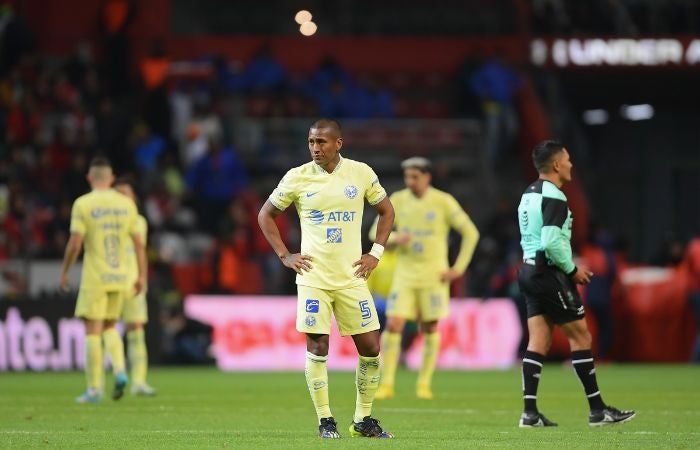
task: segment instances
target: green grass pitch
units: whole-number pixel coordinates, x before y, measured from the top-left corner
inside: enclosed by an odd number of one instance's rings
[[[700,368],[690,366],[656,365],[603,365],[598,368],[599,382],[605,400],[617,407],[637,409],[637,418],[626,424],[592,429],[587,426],[587,406],[579,381],[568,364],[548,363],[544,368],[539,394],[539,408],[551,419],[559,423],[559,428],[519,430],[517,423],[521,407],[520,374],[518,369],[503,371],[437,372],[434,383],[435,399],[431,401],[417,400],[413,393],[414,373],[398,372],[397,398],[375,402],[374,415],[397,437],[391,441],[350,438],[347,430],[354,408],[353,373],[330,373],[331,406],[344,439],[325,442],[316,437],[316,420],[302,373],[222,373],[213,368],[153,368],[150,375],[150,382],[160,390],[155,398],[138,398],[128,395],[117,403],[108,398],[98,405],[76,405],[72,400],[84,387],[81,373],[20,373],[0,374],[0,448],[269,448],[441,448],[700,448]]]

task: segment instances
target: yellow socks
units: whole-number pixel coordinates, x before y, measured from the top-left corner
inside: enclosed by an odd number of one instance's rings
[[[132,384],[136,386],[145,384],[148,366],[148,361],[147,350],[145,342],[145,334],[143,328],[127,332],[127,348],[129,365],[131,373]]]
[[[393,389],[395,382],[395,377],[401,350],[401,333],[395,333],[385,332],[382,337],[382,376],[381,385],[390,389]]]
[[[418,377],[417,386],[430,388],[436,365],[439,354],[440,344],[440,334],[436,332],[434,333],[424,335],[424,345],[422,355],[422,362]]]
[[[95,390],[101,392],[102,388],[103,370],[104,364],[101,337],[98,335],[86,335],[85,340],[85,357],[84,368],[86,376],[87,387]]]
[[[125,368],[124,345],[121,337],[114,327],[111,327],[103,332],[103,338],[105,350],[111,359],[113,371],[116,374],[125,372]]]
[[[318,356],[308,352],[306,354],[305,375],[308,388],[317,413],[318,419],[332,417],[329,404],[327,365],[327,356]]]
[[[357,390],[356,405],[356,409],[354,415],[354,422],[361,422],[364,417],[371,415],[372,405],[379,384],[380,374],[379,362],[380,360],[379,356],[371,357],[360,356],[356,372],[356,386]]]

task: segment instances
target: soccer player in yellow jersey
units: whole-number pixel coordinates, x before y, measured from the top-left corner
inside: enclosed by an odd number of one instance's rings
[[[137,294],[127,293],[122,313],[122,320],[126,323],[127,333],[127,353],[132,385],[131,390],[132,394],[142,396],[152,396],[156,394],[156,390],[145,382],[148,368],[148,358],[145,337],[144,326],[148,321],[148,315],[146,299],[146,286],[143,291]],[[137,203],[134,184],[130,178],[121,177],[114,182],[114,189]],[[128,250],[128,266],[130,279],[135,281],[138,275],[138,267],[134,247],[130,246]],[[147,243],[148,224],[145,217],[139,214],[137,220],[137,227],[138,233],[143,239],[144,247]]]
[[[386,301],[391,291],[397,256],[395,250],[389,246],[387,246],[382,256],[381,262],[372,272],[367,281],[368,288],[374,299],[375,303],[380,319],[380,324],[383,328],[386,323]],[[374,229],[370,239],[373,240],[376,236],[376,229]]]
[[[373,170],[366,164],[341,157],[340,153],[343,143],[340,124],[333,119],[319,119],[310,128],[307,141],[312,161],[288,171],[260,210],[258,220],[262,231],[284,265],[297,272],[296,282],[298,286],[297,330],[306,334],[307,346],[305,376],[319,422],[319,436],[323,438],[341,437],[329,406],[327,360],[332,312],[335,316],[341,335],[352,335],[359,355],[356,377],[356,407],[350,430],[350,436],[392,438],[392,434],[382,430],[377,420],[371,417],[372,404],[380,379],[379,362],[380,340],[377,314],[366,280],[381,258],[386,240],[392,228],[394,215],[393,207]],[[293,202],[301,223],[301,248],[299,253],[291,253],[281,239],[275,218]],[[365,198],[379,213],[376,241],[368,254],[361,254],[361,227]]]
[[[389,245],[396,245],[398,258],[391,291],[387,303],[387,326],[383,336],[383,357],[382,380],[376,399],[382,399],[394,397],[394,380],[400,354],[401,334],[407,320],[418,320],[424,336],[422,362],[417,381],[416,394],[421,399],[433,399],[431,384],[440,346],[440,336],[438,330],[438,321],[448,315],[450,282],[460,277],[469,265],[479,237],[479,232],[471,220],[453,196],[431,186],[431,164],[425,157],[414,157],[401,162],[406,188],[391,195],[390,199],[396,210],[395,231],[389,238]],[[453,266],[448,265],[448,235],[451,228],[457,230],[462,236],[460,251]]]
[[[62,290],[68,290],[68,273],[84,246],[85,250],[80,287],[74,316],[82,318],[85,324],[85,367],[87,390],[75,400],[79,403],[97,403],[101,398],[104,366],[102,338],[112,358],[112,364],[115,375],[115,385],[112,396],[115,400],[121,398],[128,381],[125,371],[124,351],[121,337],[114,327],[121,313],[125,295],[130,291],[141,292],[145,284],[145,254],[142,237],[137,228],[138,209],[131,199],[111,189],[114,178],[110,164],[105,158],[97,157],[91,161],[87,178],[92,191],[75,200],[72,209],[70,230],[71,234],[66,247],[60,280]],[[127,250],[132,244],[137,255],[138,275],[131,284],[127,268]]]

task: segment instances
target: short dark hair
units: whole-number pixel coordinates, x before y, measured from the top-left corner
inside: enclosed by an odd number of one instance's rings
[[[310,129],[331,128],[336,130],[338,137],[342,136],[342,128],[340,124],[337,120],[330,118],[322,118],[315,121],[310,127]]]
[[[550,166],[554,155],[564,150],[564,146],[561,142],[553,140],[545,140],[535,146],[532,153],[532,157],[534,166],[539,173],[547,172]]]
[[[118,177],[113,184],[113,186],[127,185],[131,187],[135,194],[136,192],[136,184],[135,180],[132,176],[128,175],[125,175]]]
[[[106,157],[102,156],[95,156],[90,162],[89,167],[91,168],[96,167],[100,167],[111,168],[111,164],[110,162]]]
[[[134,200],[138,206],[140,195],[137,186],[136,179],[132,175],[128,174],[127,175],[123,175],[117,178],[114,182],[112,187],[116,188],[120,186],[129,186],[132,191],[134,196]]]
[[[418,170],[423,173],[431,173],[432,169],[432,164],[426,157],[415,156],[402,161],[401,166],[402,169],[414,169]]]

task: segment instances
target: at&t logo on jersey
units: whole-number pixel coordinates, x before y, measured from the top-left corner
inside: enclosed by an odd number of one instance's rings
[[[342,229],[340,228],[328,228],[327,231],[327,243],[342,243]]]
[[[308,213],[307,218],[312,224],[317,225],[324,223],[337,222],[354,222],[356,215],[356,211],[331,211],[326,214],[319,210],[312,210]]]
[[[312,210],[309,212],[308,219],[314,224],[321,224],[324,220],[324,215],[322,211],[316,210]]]
[[[357,195],[358,194],[358,190],[356,186],[353,185],[349,185],[345,187],[344,192],[347,198],[352,199],[354,199]]]
[[[95,208],[90,211],[91,216],[96,219],[106,216],[124,216],[128,215],[128,209],[104,208]]]

